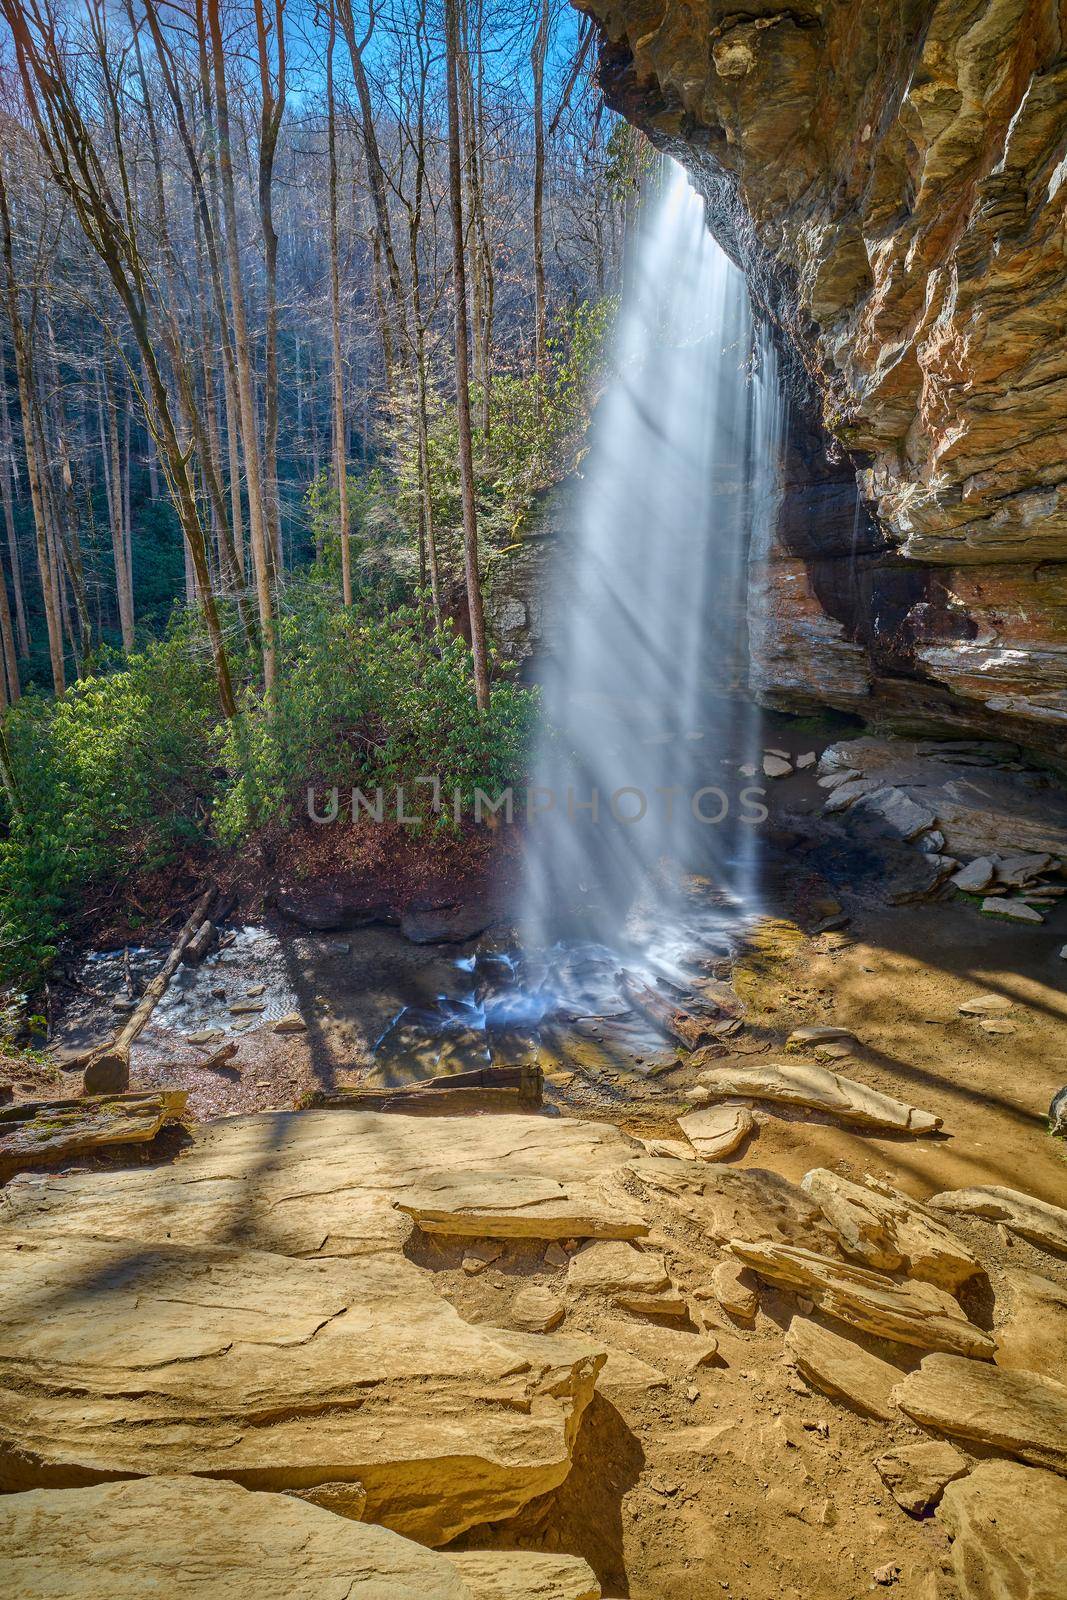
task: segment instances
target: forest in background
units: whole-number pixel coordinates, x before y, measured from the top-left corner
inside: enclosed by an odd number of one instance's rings
[[[562,0],[397,0],[359,12],[350,2],[164,0],[0,0],[0,294],[0,472],[4,525],[0,620],[4,834],[0,847],[0,978],[30,985],[45,973],[72,914],[96,883],[164,863],[186,845],[232,844],[285,815],[309,781],[390,782],[427,770],[466,790],[519,775],[534,712],[533,694],[494,669],[480,592],[487,557],[519,541],[538,495],[577,465],[647,163],[641,138],[606,113],[595,87],[591,25]]]

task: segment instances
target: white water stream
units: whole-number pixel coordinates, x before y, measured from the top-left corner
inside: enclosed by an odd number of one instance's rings
[[[742,791],[758,786],[759,742],[758,714],[747,692],[747,565],[750,542],[775,500],[781,412],[772,349],[755,330],[745,279],[706,230],[703,203],[672,162],[662,198],[649,212],[619,322],[613,370],[595,414],[571,547],[561,551],[548,613],[557,619],[552,655],[542,674],[544,729],[534,768],[536,814],[529,829],[523,924],[524,947],[545,952],[580,941],[645,970],[669,971],[681,951],[707,939],[709,925],[743,922],[757,908],[758,800]]]

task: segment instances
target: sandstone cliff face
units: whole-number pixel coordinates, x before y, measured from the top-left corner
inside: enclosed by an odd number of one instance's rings
[[[709,225],[740,263],[793,364],[794,389],[813,396],[824,430],[846,453],[864,505],[848,517],[839,466],[817,464],[800,418],[787,465],[780,548],[764,553],[754,592],[774,627],[778,658],[764,663],[764,693],[787,703],[805,675],[833,702],[1003,734],[1058,755],[1067,747],[1067,230],[1067,52],[1062,15],[1051,0],[877,0],[863,6],[807,0],[788,8],[707,0],[581,0],[602,30],[601,76],[608,100],[686,164],[708,202]]]

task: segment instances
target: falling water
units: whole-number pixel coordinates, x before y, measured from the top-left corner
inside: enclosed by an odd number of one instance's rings
[[[596,409],[572,544],[560,554],[549,614],[556,619],[551,654],[542,674],[544,731],[536,757],[524,905],[524,942],[528,951],[585,945],[664,972],[684,946],[754,911],[757,891],[757,799],[742,792],[758,785],[758,717],[747,691],[746,574],[751,532],[775,498],[779,412],[773,355],[756,333],[744,278],[706,231],[702,202],[672,162],[664,194],[644,232],[620,317],[612,376]]]

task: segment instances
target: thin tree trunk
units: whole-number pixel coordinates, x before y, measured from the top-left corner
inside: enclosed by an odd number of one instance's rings
[[[249,506],[250,536],[263,652],[264,686],[268,701],[273,698],[276,678],[276,644],[267,547],[267,535],[257,420],[241,267],[231,151],[229,109],[219,5],[219,0],[207,0],[219,139],[219,159],[237,371],[237,382]]]
[[[336,140],[336,115],[333,66],[336,37],[336,14],[332,3],[329,12],[329,32],[326,63],[327,125],[328,145],[328,187],[331,320],[334,453],[334,466],[338,497],[342,592],[345,607],[352,605],[351,562],[347,476],[347,462],[341,332],[339,254],[338,231],[338,174]]]
[[[468,342],[462,184],[457,69],[459,42],[457,0],[445,0],[446,64],[448,111],[449,184],[452,231],[455,311],[455,360],[460,472],[463,513],[464,561],[477,701],[480,711],[489,709],[489,690],[485,630],[478,561],[478,537],[472,449],[468,361]]]
[[[134,650],[134,616],[127,558],[127,544],[123,515],[122,479],[114,384],[114,380],[105,368],[102,379],[107,427],[107,455],[105,459],[105,480],[107,486],[118,609],[123,649],[128,654]]]
[[[0,493],[2,497],[15,603],[15,615],[19,654],[24,657],[29,654],[29,638],[25,610],[20,555],[14,517],[13,468],[13,447],[6,379],[0,371],[0,469]]]
[[[284,0],[274,0],[273,28],[277,66],[277,93],[272,86],[269,55],[269,36],[262,0],[253,0],[261,87],[261,122],[259,148],[258,185],[261,226],[263,231],[266,289],[264,457],[265,496],[269,538],[276,573],[281,574],[283,567],[277,465],[278,411],[278,335],[277,280],[278,236],[273,222],[272,203],[273,171],[286,97],[286,61],[284,23]]]
[[[535,365],[538,375],[543,378],[546,370],[547,324],[543,234],[544,175],[545,169],[544,102],[544,77],[549,38],[550,0],[541,0],[541,10],[531,52],[531,65],[533,80],[534,150],[533,207],[533,237],[535,312]],[[539,391],[538,410],[542,398]]]
[[[37,553],[55,693],[61,697],[65,690],[64,658],[59,607],[52,566],[49,558],[47,525],[39,462],[35,445],[32,394],[32,369],[18,302],[18,290],[14,270],[12,236],[6,189],[0,162],[0,243],[5,269],[8,312],[14,348],[23,432],[23,441],[34,521]]]

